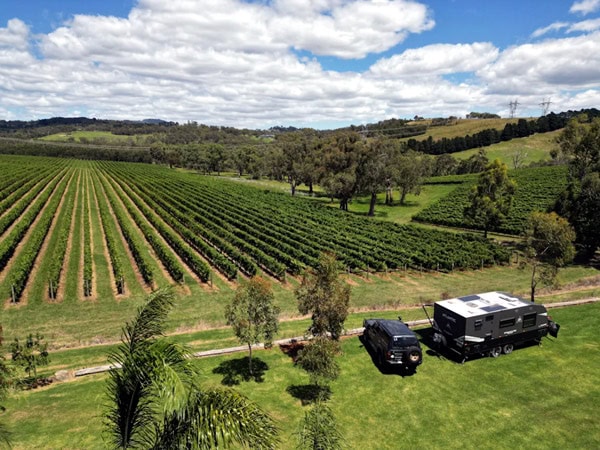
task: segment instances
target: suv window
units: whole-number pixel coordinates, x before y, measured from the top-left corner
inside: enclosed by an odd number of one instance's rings
[[[417,346],[418,344],[416,337],[412,336],[394,336],[393,338],[393,342],[392,347],[395,348],[403,348],[409,346]]]

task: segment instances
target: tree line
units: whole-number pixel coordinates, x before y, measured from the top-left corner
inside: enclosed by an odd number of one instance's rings
[[[338,201],[341,209],[347,210],[350,202],[357,196],[370,196],[369,215],[374,215],[378,192],[385,192],[385,204],[404,203],[409,193],[418,194],[424,177],[481,172],[489,162],[483,150],[464,160],[459,160],[447,154],[436,156],[428,155],[408,149],[403,141],[383,135],[368,138],[356,131],[322,132],[309,128],[279,134],[272,138],[241,141],[237,144],[208,141],[200,143],[172,144],[154,143],[148,148],[123,148],[52,143],[33,141],[5,141],[1,152],[11,154],[32,154],[41,156],[163,164],[191,169],[203,174],[220,174],[224,172],[235,172],[239,177],[248,176],[254,179],[266,178],[289,183],[291,194],[295,195],[300,184],[307,186],[309,195],[314,194],[314,185],[319,185],[327,196]],[[398,198],[394,200],[394,192],[398,192]]]
[[[566,162],[569,168],[568,177],[569,182],[566,189],[557,201],[554,209],[560,215],[567,218],[572,225],[576,233],[576,242],[581,254],[586,257],[592,257],[600,245],[600,213],[600,117],[581,114],[570,120],[559,138],[559,149],[551,153],[552,157],[559,162]]]
[[[347,210],[350,201],[357,196],[370,196],[369,215],[374,215],[378,192],[386,192],[386,204],[394,203],[393,192],[399,191],[399,203],[403,204],[409,192],[418,194],[423,177],[482,172],[489,162],[482,148],[496,142],[562,128],[574,117],[582,113],[590,120],[600,116],[598,109],[588,109],[578,112],[569,111],[558,114],[552,113],[534,120],[519,119],[517,123],[507,124],[502,131],[490,129],[466,136],[434,141],[430,138],[422,141],[411,140],[404,142],[384,132],[392,127],[404,127],[408,122],[399,119],[381,122],[374,127],[376,133],[370,137],[356,127],[330,131],[320,131],[312,129],[288,129],[264,135],[259,131],[240,130],[224,127],[212,127],[191,122],[184,125],[154,124],[132,124],[131,126],[157,127],[161,132],[147,149],[38,144],[31,142],[13,142],[3,145],[2,152],[8,153],[167,164],[172,167],[183,167],[207,174],[233,171],[239,176],[249,176],[256,179],[267,178],[289,183],[292,195],[296,194],[298,186],[306,185],[311,196],[316,183],[320,185],[327,196],[339,201],[340,209]],[[480,152],[465,160],[456,160],[450,153],[468,148],[480,148]]]

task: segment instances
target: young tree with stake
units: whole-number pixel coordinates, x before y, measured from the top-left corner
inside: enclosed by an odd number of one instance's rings
[[[296,289],[295,294],[298,301],[298,309],[301,314],[312,313],[312,323],[308,331],[315,336],[322,336],[329,332],[334,340],[338,340],[342,332],[345,320],[348,314],[351,288],[339,278],[339,267],[335,255],[328,253],[323,253],[320,258],[316,268],[312,273],[305,273],[300,286]]]
[[[263,340],[266,348],[271,346],[273,338],[278,329],[278,315],[280,311],[278,307],[273,304],[274,296],[269,282],[260,276],[256,276],[247,282],[240,284],[231,303],[225,307],[225,316],[228,325],[232,326],[235,334],[241,343],[248,345],[249,353],[249,373],[252,374],[252,346]]]
[[[532,268],[531,287],[531,301],[534,302],[536,288],[539,283],[549,286],[555,283],[559,268],[573,260],[575,253],[575,248],[573,244],[575,237],[575,233],[568,221],[553,212],[549,213],[535,212],[530,215],[528,226],[524,238],[527,260]]]

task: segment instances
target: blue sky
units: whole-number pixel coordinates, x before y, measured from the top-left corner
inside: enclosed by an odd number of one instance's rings
[[[464,115],[472,110],[508,114],[508,102],[518,100],[522,117],[539,115],[539,102],[550,97],[553,111],[599,106],[600,90],[600,0],[505,0],[501,1],[447,0],[169,0],[48,0],[6,1],[0,2],[0,119],[34,119],[53,116],[87,115],[102,118],[135,119],[155,117],[182,122],[190,120],[211,124],[265,128],[275,125],[326,127],[371,122],[393,117]]]

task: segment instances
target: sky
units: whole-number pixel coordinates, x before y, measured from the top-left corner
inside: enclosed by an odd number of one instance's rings
[[[544,110],[558,112],[600,106],[600,0],[100,0],[0,0],[0,120],[32,120],[57,116],[139,120],[147,118],[259,129],[280,126],[327,128],[372,123],[391,118],[466,116],[469,112],[492,112],[508,118],[511,103],[516,104],[517,117],[538,117]]]

